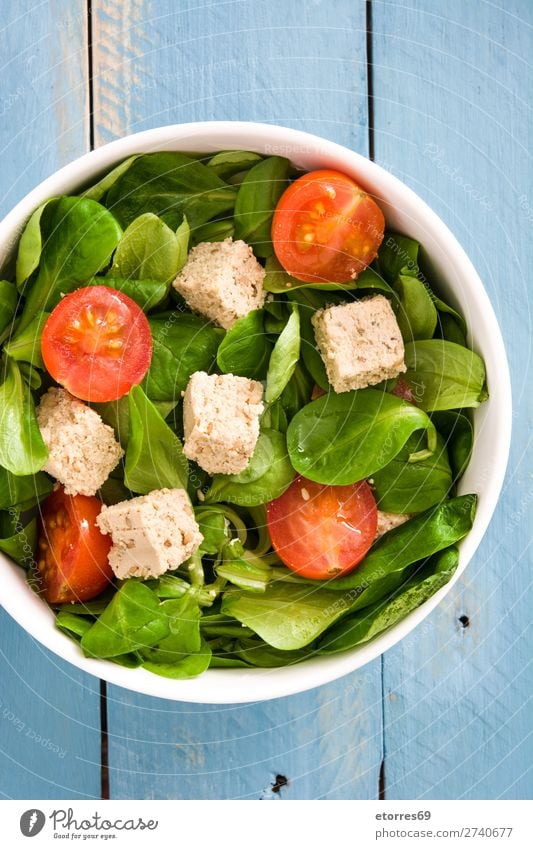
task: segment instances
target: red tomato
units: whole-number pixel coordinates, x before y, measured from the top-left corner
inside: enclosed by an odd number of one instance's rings
[[[289,274],[302,281],[314,283],[327,282],[342,283],[354,278],[371,263],[376,256],[384,234],[384,216],[378,205],[356,182],[346,175],[332,170],[321,170],[308,173],[292,183],[282,196],[275,210],[272,228],[272,238],[276,255],[281,264]]]
[[[331,486],[315,483],[299,475],[283,495],[267,505],[267,523],[273,547],[283,561],[290,569],[307,578],[325,580],[349,573],[364,557],[376,536],[377,524],[377,508],[370,486],[364,481],[346,486]]]
[[[84,400],[99,402],[115,400],[128,393],[132,386],[141,382],[149,367],[152,350],[152,338],[149,324],[140,307],[130,298],[117,290],[104,286],[88,286],[65,296],[48,318],[43,330],[41,347],[44,363],[53,378],[75,396]]]
[[[38,569],[41,577],[43,594],[46,600],[52,603],[62,603],[89,600],[99,595],[106,587],[114,575],[108,562],[108,553],[111,546],[111,538],[101,533],[95,522],[102,506],[98,498],[79,495],[68,497],[61,486],[47,498],[42,507],[38,545]]]

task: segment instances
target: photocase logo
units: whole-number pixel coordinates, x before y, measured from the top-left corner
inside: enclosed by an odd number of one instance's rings
[[[23,813],[20,819],[20,829],[23,835],[27,837],[33,837],[40,833],[44,826],[46,819],[45,815],[41,810],[35,809],[30,809]]]

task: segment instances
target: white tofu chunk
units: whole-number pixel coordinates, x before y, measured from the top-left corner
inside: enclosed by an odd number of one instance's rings
[[[265,271],[254,255],[251,247],[241,240],[234,241],[231,237],[221,242],[202,242],[191,250],[186,264],[173,282],[173,286],[184,298],[192,310],[205,316],[225,329],[230,329],[237,320],[245,316],[251,311],[262,307],[266,296],[263,286]]]
[[[63,389],[59,388],[51,388],[41,399],[36,411],[38,422],[43,439],[49,451],[49,456],[44,470],[63,484],[67,494],[92,496],[101,487],[124,453],[116,439],[112,428],[104,423],[98,413]]]
[[[237,474],[245,469],[254,451],[259,434],[259,419],[264,409],[262,401],[263,388],[260,382],[246,378],[229,374],[208,376],[205,372],[195,372],[191,377],[184,395],[184,453],[190,459],[195,460],[208,474]]]
[[[403,514],[405,513],[398,514],[377,510],[377,517],[378,519],[376,537],[382,536],[382,535],[395,528],[400,526],[412,518],[410,514]]]
[[[104,506],[96,521],[102,533],[111,535],[112,545],[109,555],[109,562],[117,578],[122,579],[133,577],[146,578],[157,577],[169,570],[175,569],[197,550],[203,539],[187,494],[184,489],[162,489],[110,506]]]
[[[317,311],[312,319],[318,348],[325,365],[329,381],[337,394],[377,384],[386,379],[392,378],[405,371],[403,339],[390,303],[384,296],[378,295],[358,301],[334,306]]]

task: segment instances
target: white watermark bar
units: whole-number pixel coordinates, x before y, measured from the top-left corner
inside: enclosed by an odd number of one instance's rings
[[[272,845],[296,845],[311,849],[327,849],[331,846],[342,845],[343,849],[367,849],[374,846],[384,849],[447,847],[455,849],[482,847],[514,847],[522,849],[531,845],[530,803],[523,801],[409,801],[387,802],[361,801],[288,801],[284,804],[269,805],[259,801],[153,801],[149,800],[85,801],[9,801],[0,802],[2,826],[2,845],[11,849],[22,846],[37,849],[74,843],[123,847],[215,847],[219,849],[272,849]]]

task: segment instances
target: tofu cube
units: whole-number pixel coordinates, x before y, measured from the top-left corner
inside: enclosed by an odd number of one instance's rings
[[[146,578],[157,577],[169,570],[175,569],[197,550],[203,539],[187,494],[184,489],[161,489],[102,509],[95,522],[103,533],[111,535],[112,545],[109,555],[109,562],[117,578],[122,579],[133,577]]]
[[[228,331],[238,319],[245,316],[251,311],[262,307],[266,296],[263,286],[265,271],[254,255],[251,247],[241,240],[234,241],[231,237],[221,242],[202,242],[190,251],[187,263],[173,282],[173,286],[184,298],[192,310],[205,316]]]
[[[259,419],[264,409],[262,401],[263,388],[260,382],[246,378],[229,374],[208,376],[205,372],[195,372],[191,377],[184,395],[184,453],[190,459],[195,460],[208,474],[237,474],[245,469],[254,451],[259,434]]]
[[[48,449],[49,455],[44,470],[64,485],[65,492],[70,495],[81,494],[92,497],[102,485],[118,463],[124,452],[115,438],[113,429],[104,423],[98,413],[63,389],[59,388],[51,388],[41,399],[36,411],[38,422],[43,439]]]
[[[403,339],[390,303],[384,296],[378,295],[358,301],[334,306],[317,311],[312,319],[317,346],[325,365],[329,381],[337,394],[377,384],[386,379],[392,378],[405,371]]]

